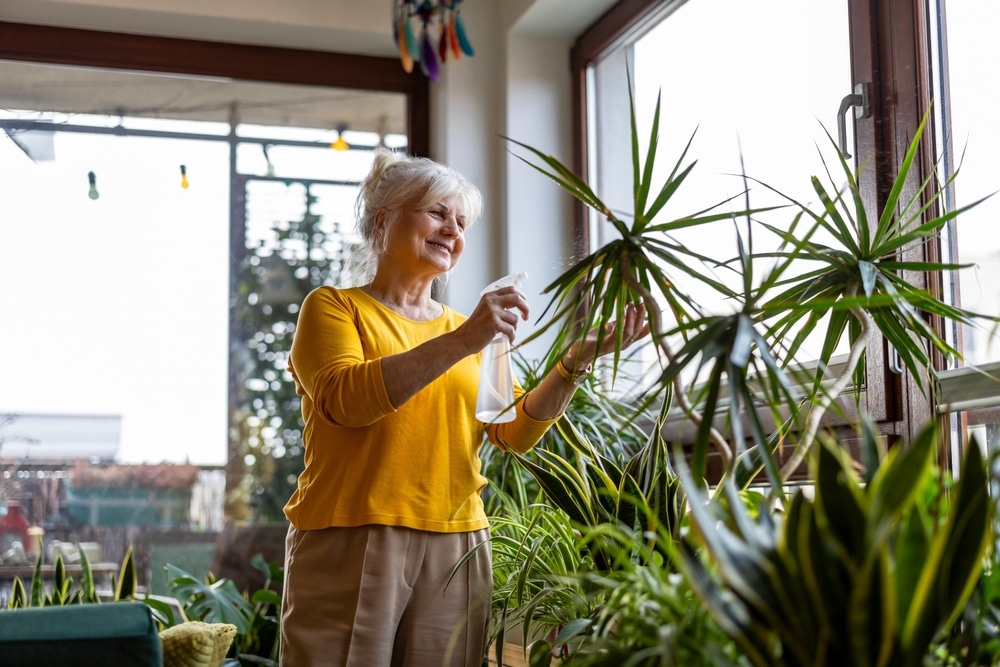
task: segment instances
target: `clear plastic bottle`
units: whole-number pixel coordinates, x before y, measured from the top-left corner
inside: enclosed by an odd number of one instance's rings
[[[506,336],[498,334],[483,350],[479,385],[475,415],[477,419],[485,423],[502,423],[515,420],[516,413],[512,406],[514,402],[513,387],[513,372],[510,343]],[[527,276],[523,272],[506,276],[489,285],[480,292],[481,296],[493,291],[510,286],[520,287]]]

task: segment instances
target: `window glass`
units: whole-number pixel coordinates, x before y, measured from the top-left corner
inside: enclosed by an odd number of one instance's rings
[[[837,113],[842,99],[851,92],[848,4],[838,0],[804,3],[793,0],[748,3],[742,0],[672,2],[639,36],[605,54],[590,71],[590,178],[612,209],[631,211],[632,182],[626,80],[626,62],[633,73],[640,142],[646,144],[657,95],[663,96],[654,188],[663,182],[693,134],[694,138],[685,164],[697,159],[697,166],[661,215],[664,221],[691,214],[735,196],[721,211],[743,208],[741,172],[803,202],[816,203],[809,177],[816,175],[826,179],[824,161],[838,174],[836,151],[830,140],[838,138]],[[732,222],[720,222],[676,235],[689,248],[722,260],[737,256],[736,233]],[[682,286],[713,313],[731,307],[710,288],[689,280]],[[751,182],[750,206],[757,207],[788,203],[761,185]],[[777,227],[787,228],[795,211],[788,209],[758,216]],[[753,247],[760,253],[776,246],[776,241],[755,225]],[[595,218],[591,223],[591,238],[598,243],[614,230]],[[714,276],[737,288],[740,277],[724,270],[714,270]],[[804,348],[798,361],[805,362],[819,354],[819,340]],[[848,150],[853,153],[853,114],[846,118]],[[842,177],[827,188],[840,187]],[[745,220],[738,227],[746,234]]]
[[[0,505],[18,499],[30,521],[47,528],[49,539],[101,543],[101,560],[121,562],[126,529],[141,561],[147,563],[156,533],[176,529],[210,543],[225,519],[277,520],[302,467],[300,407],[286,364],[300,299],[313,287],[337,281],[344,257],[354,245],[354,201],[377,144],[407,150],[405,94],[183,78],[0,61],[0,350]],[[154,478],[166,485],[172,478],[188,495],[164,505],[85,495],[85,489],[111,497],[147,467],[162,464]]]
[[[967,205],[1000,189],[995,162],[1000,150],[1000,134],[997,130],[995,110],[1000,98],[995,86],[983,84],[983,65],[1000,61],[1000,44],[988,35],[988,27],[1000,25],[1000,6],[995,3],[933,2],[939,33],[944,38],[945,59],[938,62],[937,94],[939,151],[945,156],[942,162],[946,177],[957,170],[959,174],[947,199],[953,209]],[[953,261],[973,265],[959,272],[949,295],[953,302],[973,311],[1000,316],[1000,237],[995,224],[1000,214],[1000,199],[992,197],[970,211],[962,214],[950,228],[948,251]],[[964,356],[972,364],[1000,361],[1000,338],[995,327],[965,327],[961,334],[961,344]]]
[[[984,64],[1000,61],[1000,44],[989,34],[989,28],[1000,24],[1000,7],[994,3],[950,2],[931,0],[927,3],[933,39],[934,121],[940,171],[945,178],[959,172],[953,186],[945,191],[945,204],[951,211],[972,203],[1000,189],[994,160],[1000,152],[1000,140],[994,111],[1000,99],[994,85],[984,85]],[[942,373],[939,411],[952,411],[952,458],[958,462],[964,433],[975,436],[980,444],[992,452],[1000,449],[1000,384],[979,372],[958,366],[971,365],[995,375],[1000,367],[1000,343],[996,324],[984,323],[975,326],[953,327],[945,333],[962,352],[966,361],[954,363]],[[994,316],[1000,315],[1000,237],[995,228],[1000,212],[1000,200],[993,196],[953,221],[943,238],[943,256],[950,261],[972,265],[945,278],[945,299],[966,309]]]

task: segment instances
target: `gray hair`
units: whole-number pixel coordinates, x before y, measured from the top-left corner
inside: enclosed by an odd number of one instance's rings
[[[461,197],[468,227],[482,214],[483,201],[480,191],[463,176],[456,171],[427,158],[411,157],[381,147],[376,149],[371,169],[362,183],[356,203],[357,230],[363,240],[349,257],[345,273],[350,284],[366,285],[374,276],[387,245],[387,238],[405,210],[423,210],[447,197]],[[380,210],[385,210],[383,235],[377,235],[376,218]]]

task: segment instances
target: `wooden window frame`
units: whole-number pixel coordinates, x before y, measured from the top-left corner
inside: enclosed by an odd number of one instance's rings
[[[400,93],[406,96],[408,151],[416,155],[427,156],[430,148],[429,85],[427,78],[415,73],[407,74],[395,58],[391,58],[308,50],[226,43],[15,23],[0,21],[0,60],[198,76],[222,77],[257,82],[360,89]]]

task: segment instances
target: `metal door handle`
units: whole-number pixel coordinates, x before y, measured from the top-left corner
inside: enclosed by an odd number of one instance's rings
[[[863,83],[857,83],[854,94],[848,95],[843,98],[840,105],[837,118],[839,134],[839,146],[844,158],[849,160],[852,156],[847,149],[846,126],[846,113],[852,106],[855,110],[855,117],[861,119],[869,116],[870,110],[868,91],[868,85]]]

